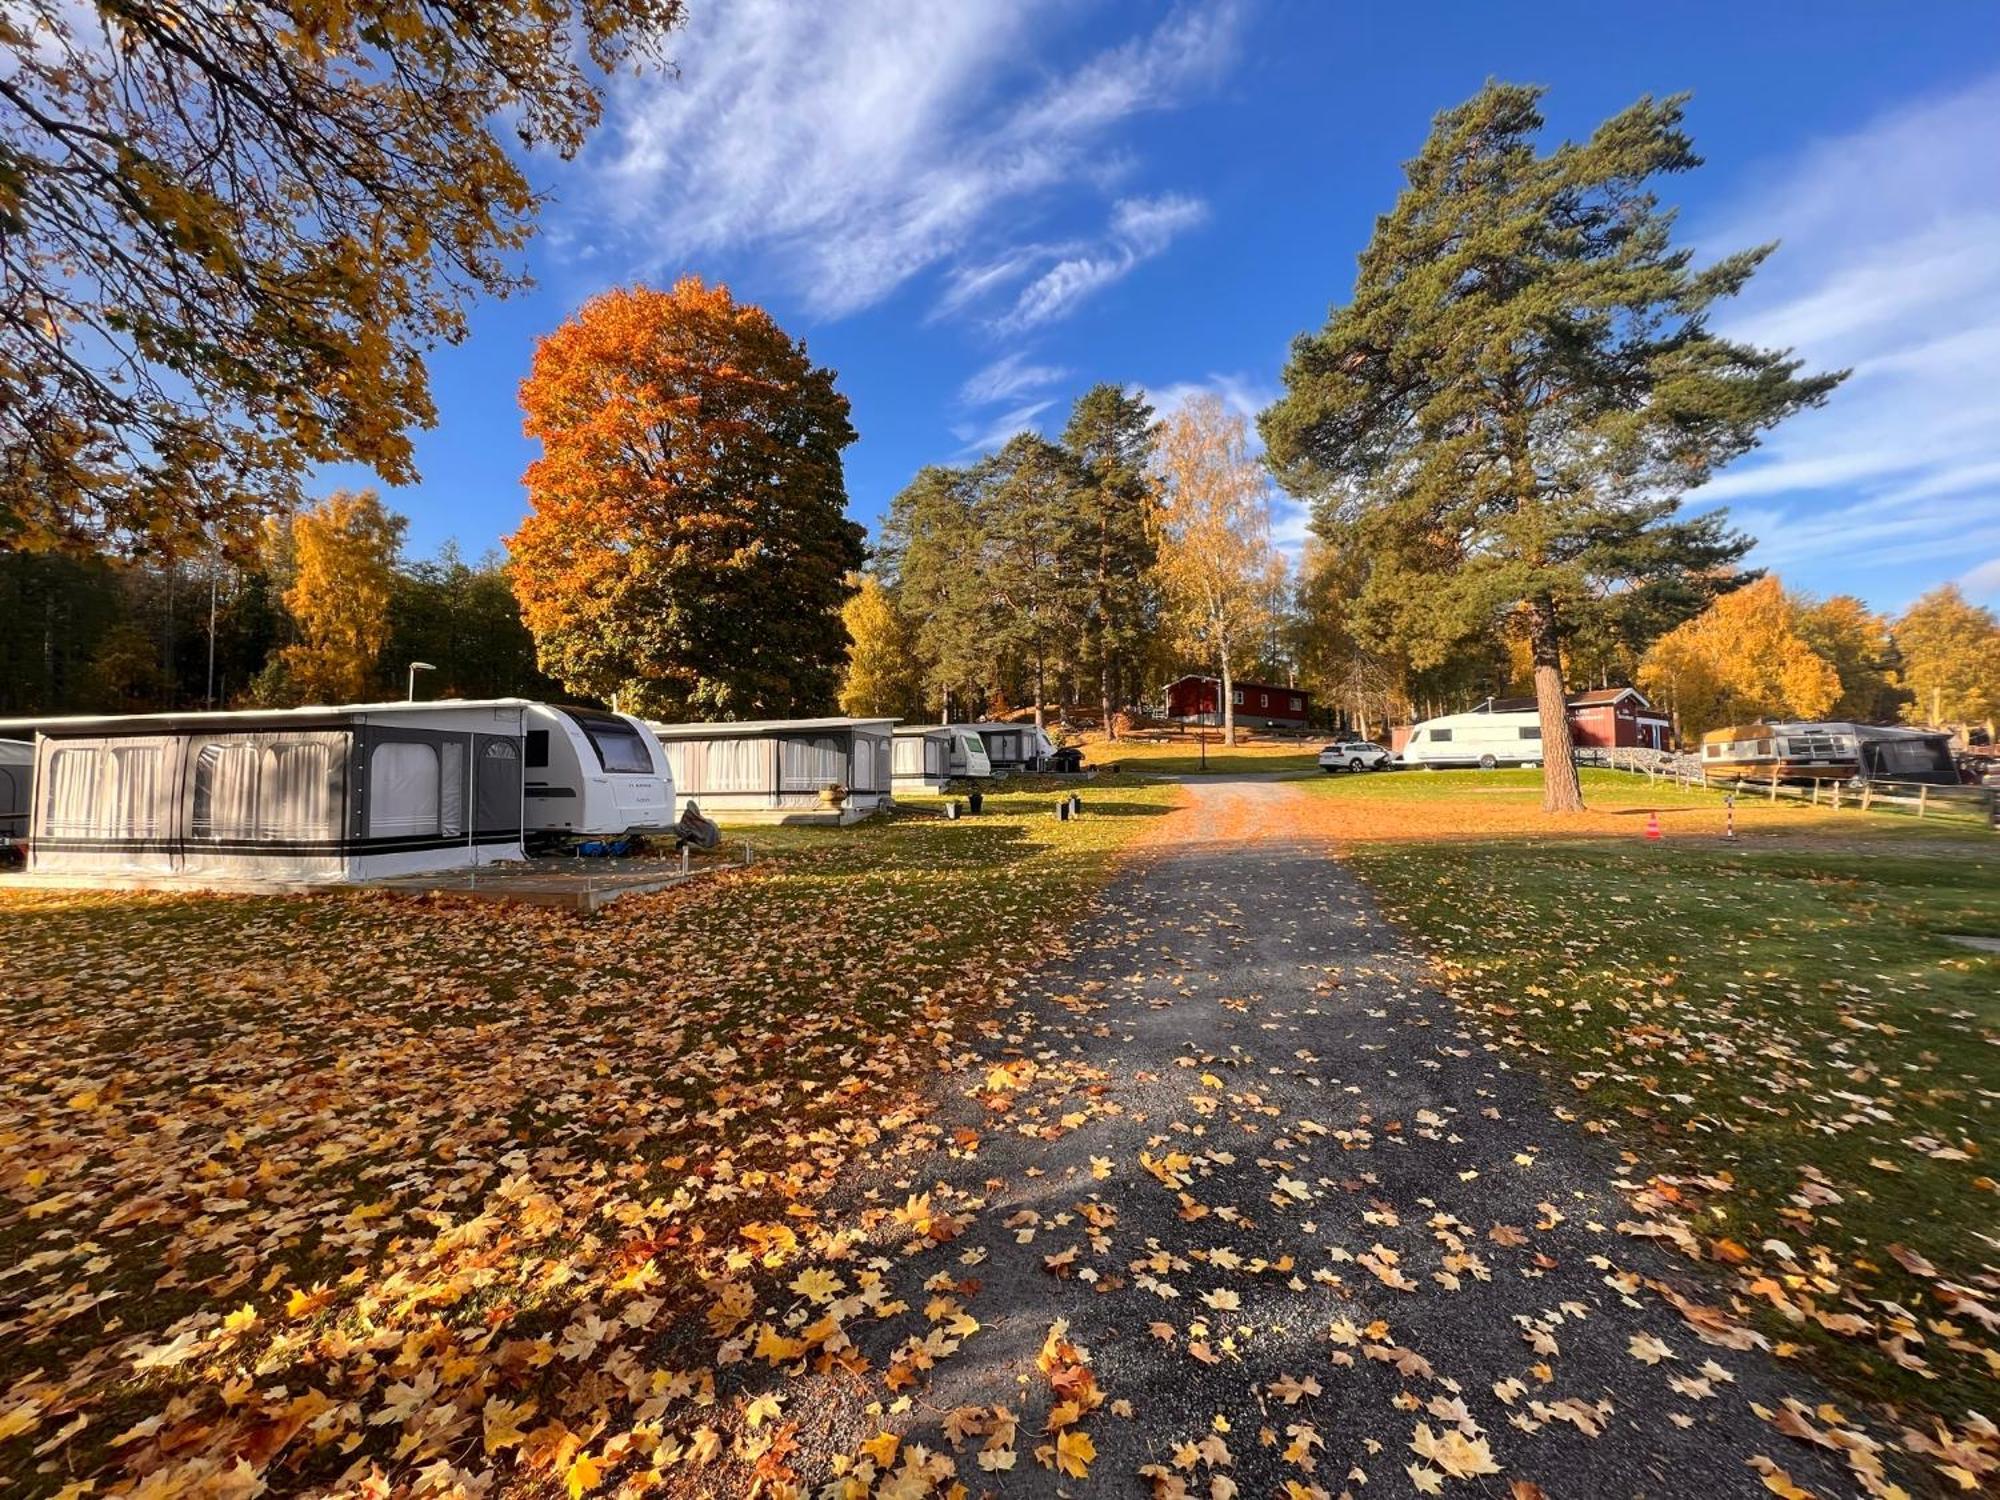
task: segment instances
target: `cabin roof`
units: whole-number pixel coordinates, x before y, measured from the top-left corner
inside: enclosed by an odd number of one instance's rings
[[[893,726],[901,721],[892,717],[830,717],[757,721],[720,721],[674,724],[648,721],[648,726],[660,739],[685,739],[718,738],[827,730],[844,730]]]
[[[1615,704],[1628,696],[1635,698],[1643,708],[1650,710],[1652,705],[1636,688],[1624,687],[1591,690],[1567,695],[1566,706],[1571,709]],[[1522,712],[1537,708],[1537,700],[1532,697],[1498,697],[1488,700],[1492,712]]]
[[[1309,696],[1311,691],[1307,688],[1243,678],[1233,678],[1231,684],[1232,690],[1253,689],[1281,692]],[[1189,673],[1173,679],[1166,684],[1168,690],[1185,682],[1206,682],[1220,684],[1220,678],[1211,674]]]

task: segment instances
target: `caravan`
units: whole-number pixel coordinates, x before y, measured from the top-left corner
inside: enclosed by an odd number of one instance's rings
[[[892,739],[892,789],[897,792],[942,790],[951,779],[984,779],[992,777],[992,767],[980,735],[964,725],[908,725],[894,728]]]
[[[1493,768],[1498,765],[1537,766],[1542,762],[1541,727],[1536,710],[1500,711],[1482,709],[1425,720],[1415,725],[1395,760],[1403,766]]]
[[[665,832],[676,820],[674,779],[664,749],[646,722],[629,715],[578,707],[532,704],[524,706],[525,827],[530,847],[541,848],[589,839],[618,839],[630,834]]]
[[[32,783],[34,748],[31,742],[0,738],[0,864],[16,859],[25,848]]]

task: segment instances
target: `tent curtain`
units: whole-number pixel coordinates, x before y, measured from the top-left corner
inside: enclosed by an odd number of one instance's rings
[[[234,839],[245,840],[257,837],[257,817],[259,754],[254,742],[218,743],[203,744],[195,757],[189,837],[206,840]]]
[[[99,745],[64,746],[53,751],[49,761],[49,789],[43,804],[42,832],[48,836],[69,837],[151,839],[162,835],[163,749],[157,744],[113,746]]]
[[[435,746],[420,742],[389,740],[375,743],[369,758],[369,837],[412,836],[434,836],[439,832],[441,807],[439,755]]]
[[[279,741],[267,745],[262,754],[259,794],[258,837],[275,841],[318,841],[336,839],[341,835],[341,758],[345,737],[323,739]]]
[[[787,791],[815,791],[825,785],[843,781],[847,769],[841,741],[829,735],[809,738],[788,738],[781,741],[781,789]]]

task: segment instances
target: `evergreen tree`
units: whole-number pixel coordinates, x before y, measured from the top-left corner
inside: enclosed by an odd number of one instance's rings
[[[1132,698],[1134,660],[1157,623],[1157,597],[1147,578],[1156,558],[1157,488],[1149,472],[1158,436],[1152,406],[1117,384],[1101,383],[1086,391],[1076,402],[1062,438],[1063,447],[1082,465],[1086,478],[1077,492],[1079,519],[1090,554],[1086,631],[1097,677],[1103,728],[1115,740],[1114,707]]]
[[[941,722],[971,715],[973,704],[994,685],[996,664],[989,637],[993,612],[986,592],[984,546],[979,517],[975,514],[973,476],[965,470],[933,465],[924,469],[892,500],[876,556],[876,564],[914,630],[914,650],[920,669],[921,690],[938,704]]]
[[[1565,705],[1563,644],[1611,596],[1666,597],[1696,589],[1747,547],[1715,518],[1677,519],[1678,500],[1790,413],[1823,400],[1840,375],[1801,375],[1799,360],[1721,338],[1707,327],[1710,310],[1743,288],[1771,247],[1731,254],[1701,270],[1671,239],[1673,219],[1647,184],[1699,165],[1682,125],[1682,99],[1643,100],[1602,124],[1587,140],[1538,152],[1540,89],[1490,84],[1470,101],[1439,116],[1394,208],[1377,222],[1350,301],[1293,346],[1282,397],[1261,419],[1271,464],[1288,489],[1313,501],[1320,524],[1347,518],[1372,553],[1369,600],[1415,666],[1428,666],[1477,628],[1501,625],[1525,638],[1531,652],[1544,749],[1544,806],[1554,812],[1582,807]]]
[[[1089,473],[1074,455],[1034,433],[1021,433],[975,470],[976,510],[984,561],[982,584],[994,607],[992,642],[1015,653],[1030,672],[1036,727],[1043,726],[1051,670],[1072,664],[1094,592],[1095,538],[1078,501]]]

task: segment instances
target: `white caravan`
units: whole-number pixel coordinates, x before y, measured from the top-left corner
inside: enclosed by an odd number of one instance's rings
[[[942,789],[950,779],[990,779],[993,769],[980,734],[963,725],[908,725],[894,728],[892,739],[892,790],[899,792]]]
[[[1537,766],[1543,761],[1539,715],[1535,710],[1497,712],[1481,710],[1443,716],[1418,723],[1395,759],[1404,766],[1493,768],[1498,765]]]
[[[660,741],[644,721],[627,714],[577,707],[527,704],[524,722],[524,829],[530,846],[539,847],[585,839],[615,839],[631,833],[659,833],[670,829],[676,821],[674,778]]]

